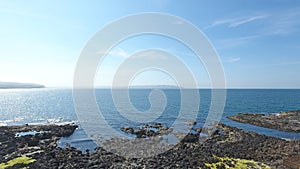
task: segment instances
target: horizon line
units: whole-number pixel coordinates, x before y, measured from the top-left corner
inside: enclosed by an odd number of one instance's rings
[[[224,90],[229,89],[229,90],[236,89],[255,89],[260,90],[258,89],[264,90],[281,89],[289,89],[300,90],[300,88],[292,87],[232,87],[220,88],[202,87],[193,88],[189,87],[181,87],[169,85],[144,85],[140,85],[136,86],[118,86],[114,87],[110,86],[96,86],[91,89],[124,89],[128,88],[135,89],[226,89]],[[45,86],[46,90],[48,88],[65,88],[76,89],[72,86],[48,86],[50,87]],[[86,87],[78,87],[78,89],[90,89],[92,88]]]

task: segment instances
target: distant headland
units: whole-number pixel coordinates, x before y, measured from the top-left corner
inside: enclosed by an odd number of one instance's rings
[[[25,83],[11,82],[0,82],[0,89],[25,89],[40,88],[45,88],[45,86],[40,84],[29,83]]]
[[[132,89],[183,89],[183,87],[172,85],[131,85],[129,86],[98,86],[95,88],[106,89],[111,89],[109,88],[118,89],[129,89],[127,88]]]

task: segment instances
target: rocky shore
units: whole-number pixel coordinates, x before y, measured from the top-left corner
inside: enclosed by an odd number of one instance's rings
[[[283,131],[292,132],[300,132],[300,111],[298,110],[296,111],[282,112],[274,114],[248,114],[250,113],[242,114],[238,114],[234,116],[229,116],[228,118],[230,119],[238,122],[251,124],[262,127],[274,129]]]
[[[136,135],[137,138],[143,138],[155,136],[160,135],[168,134],[172,132],[173,131],[172,128],[167,127],[160,123],[155,123],[153,124],[146,124],[137,129],[135,129],[132,127],[126,126],[128,127],[122,127],[121,130],[122,131],[126,133],[132,134]]]
[[[59,138],[71,135],[75,130],[77,125],[52,126],[22,126],[0,127],[0,168],[20,168],[24,167],[33,168],[200,168],[206,169],[209,168],[220,168],[231,167],[235,168],[238,166],[245,168],[292,168],[284,164],[284,160],[290,157],[300,156],[300,142],[296,140],[287,140],[265,136],[250,132],[248,132],[222,124],[218,124],[217,127],[220,132],[216,132],[204,142],[199,142],[199,139],[191,139],[187,141],[184,140],[169,150],[153,157],[143,158],[129,158],[117,155],[101,147],[97,148],[94,153],[82,152],[74,148],[70,147],[63,149],[57,147],[56,143]],[[164,126],[158,125],[156,126],[162,129],[159,132],[169,131],[169,128],[161,128]],[[109,141],[118,143],[119,139],[113,139]],[[135,140],[127,140],[127,144],[131,144]],[[194,133],[193,138],[200,136]],[[32,133],[36,133],[32,136],[26,132]],[[131,131],[128,126],[126,130]]]

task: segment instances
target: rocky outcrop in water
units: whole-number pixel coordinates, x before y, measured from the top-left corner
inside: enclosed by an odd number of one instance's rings
[[[129,127],[129,126],[121,128],[121,132],[122,130],[123,132],[136,135],[137,138],[143,138],[155,136],[160,135],[167,134],[172,132],[172,129],[160,123],[156,123],[152,124],[146,124],[137,128]]]
[[[251,124],[262,127],[274,129],[283,131],[292,132],[300,132],[300,112],[298,109],[297,111],[281,112],[282,113],[270,114],[248,114],[250,113],[244,114],[239,114],[232,116],[227,117],[230,119],[238,122]]]

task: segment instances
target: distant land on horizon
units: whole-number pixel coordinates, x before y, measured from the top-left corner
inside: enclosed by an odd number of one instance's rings
[[[95,88],[100,89],[112,89],[110,88],[119,89],[128,89],[126,88],[133,89],[209,89],[209,90],[213,89],[217,89],[236,90],[300,90],[300,88],[290,88],[286,87],[278,88],[269,87],[271,88],[263,87],[232,87],[220,88],[202,87],[190,88],[192,87],[186,87],[171,85],[133,85],[131,86],[114,86],[116,87],[108,86],[95,86]]]
[[[174,85],[134,85],[130,86],[114,86],[116,87],[108,86],[96,86],[96,88],[110,88],[123,89],[127,88],[134,89],[180,89],[180,88],[182,89],[183,87],[176,86]]]
[[[0,82],[0,89],[24,89],[39,88],[45,88],[45,86],[40,84],[30,83],[26,83],[10,82]]]

